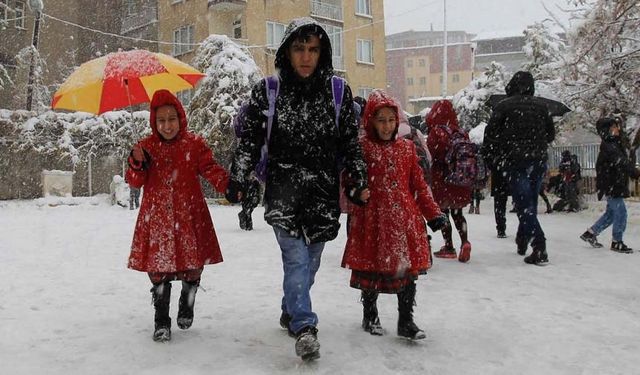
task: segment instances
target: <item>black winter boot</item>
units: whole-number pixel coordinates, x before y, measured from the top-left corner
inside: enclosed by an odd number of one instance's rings
[[[633,253],[633,249],[628,247],[628,246],[621,241],[612,241],[610,249],[615,252],[624,253],[628,254]]]
[[[193,323],[194,313],[195,296],[200,282],[200,279],[193,281],[182,281],[182,288],[179,303],[179,307],[177,320],[177,324],[180,329],[189,329]]]
[[[533,246],[533,253],[528,256],[524,258],[524,262],[528,264],[538,265],[539,266],[546,265],[548,262],[548,255],[546,251],[546,246],[542,245],[543,246]]]
[[[308,361],[316,359],[320,357],[320,343],[318,342],[317,335],[318,330],[313,326],[307,326],[296,333],[296,340],[295,347],[296,355],[300,356],[304,361]]]
[[[376,302],[378,297],[378,293],[374,291],[365,291],[363,290],[361,294],[361,298],[363,305],[363,313],[362,328],[366,331],[373,335],[383,335],[383,329],[380,323]]]
[[[398,293],[398,306],[399,316],[397,330],[397,335],[403,337],[413,340],[417,340],[426,338],[425,332],[418,327],[416,325],[413,320],[413,306],[415,301],[416,285],[413,281],[412,283],[408,284],[402,292]]]
[[[517,237],[516,235],[516,240],[515,240],[517,247],[517,254],[523,256],[526,254],[527,249],[528,245],[528,241],[521,237]]]
[[[155,308],[155,315],[154,320],[155,324],[155,328],[153,336],[154,341],[162,342],[171,340],[171,319],[169,315],[170,301],[171,289],[171,285],[169,281],[154,284],[151,290],[153,304]]]

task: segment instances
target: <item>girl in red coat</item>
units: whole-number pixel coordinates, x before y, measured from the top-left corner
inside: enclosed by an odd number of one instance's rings
[[[412,141],[397,137],[399,118],[399,108],[395,101],[384,92],[376,90],[369,96],[363,118],[365,134],[361,141],[364,156],[368,169],[368,188],[358,196],[362,204],[353,208],[349,225],[348,238],[342,262],[343,267],[352,269],[350,286],[362,290],[363,314],[362,328],[374,335],[381,335],[383,331],[379,320],[376,302],[379,293],[393,293],[398,295],[399,317],[397,331],[398,335],[412,339],[422,339],[426,334],[414,324],[412,313],[416,290],[415,280],[431,266],[429,245],[423,217],[427,219],[432,229],[437,231],[446,221],[430,192],[418,163],[418,157]]]
[[[428,127],[428,133],[427,144],[433,159],[432,170],[432,187],[434,198],[447,217],[447,225],[441,229],[445,243],[441,249],[433,254],[438,258],[456,258],[456,252],[452,240],[452,229],[448,218],[450,213],[461,239],[461,248],[458,260],[465,263],[470,259],[471,245],[468,240],[467,223],[463,215],[463,208],[470,203],[471,188],[452,185],[445,183],[446,155],[451,145],[451,136],[453,132],[462,132],[468,140],[468,134],[459,127],[456,113],[450,101],[446,100],[440,100],[433,105],[426,118],[426,123]]]
[[[180,329],[187,329],[192,325],[194,300],[204,265],[222,262],[222,257],[210,214],[202,193],[199,176],[204,177],[218,192],[225,192],[228,182],[228,173],[217,164],[205,140],[187,131],[187,119],[182,105],[173,94],[165,90],[155,92],[150,105],[150,125],[153,133],[134,146],[129,159],[129,167],[126,176],[130,186],[138,188],[144,186],[144,194],[135,229],[128,267],[135,270],[147,272],[153,285],[151,290],[155,309],[155,330],[153,336],[154,341],[166,341],[171,339],[169,307],[172,280],[182,280],[182,285],[177,322]]]

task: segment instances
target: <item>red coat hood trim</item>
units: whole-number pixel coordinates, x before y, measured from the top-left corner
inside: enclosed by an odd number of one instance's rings
[[[425,119],[426,124],[430,128],[437,125],[448,125],[451,129],[455,129],[459,127],[459,125],[456,112],[452,104],[449,100],[438,100],[432,107]]]
[[[396,118],[396,128],[392,139],[396,139],[400,120],[400,113],[399,109],[400,107],[396,100],[385,92],[381,90],[374,90],[368,97],[363,116],[363,126],[369,139],[373,141],[380,141],[374,128],[372,122],[372,118],[380,108],[387,107],[391,108],[395,112]]]
[[[168,90],[157,90],[154,94],[150,104],[150,125],[154,135],[163,140],[163,138],[156,129],[156,111],[160,106],[170,105],[176,108],[179,120],[180,129],[177,135],[174,139],[179,139],[186,130],[187,128],[187,120],[185,111],[183,106],[177,97]]]

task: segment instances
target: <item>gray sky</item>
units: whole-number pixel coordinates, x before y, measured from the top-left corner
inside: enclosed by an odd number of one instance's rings
[[[474,33],[503,30],[514,30],[523,29],[528,25],[548,17],[548,14],[543,7],[543,3],[566,24],[570,16],[556,8],[560,5],[564,10],[569,8],[566,0],[446,0],[447,4],[447,30],[461,30]],[[390,34],[410,30],[429,30],[431,22],[435,31],[443,29],[443,6],[444,0],[384,0],[385,24],[385,34]]]

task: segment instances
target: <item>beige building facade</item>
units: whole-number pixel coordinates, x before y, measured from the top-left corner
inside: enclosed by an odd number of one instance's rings
[[[159,44],[160,51],[174,56],[188,63],[193,59],[198,43],[211,34],[222,34],[228,36],[240,44],[247,46],[264,75],[274,74],[274,57],[285,29],[291,19],[305,16],[314,18],[322,25],[330,36],[333,49],[333,64],[337,74],[344,76],[349,83],[355,95],[366,96],[373,88],[386,88],[386,68],[383,3],[378,0],[168,0],[158,2],[158,25],[159,41],[172,41],[177,44]]]

